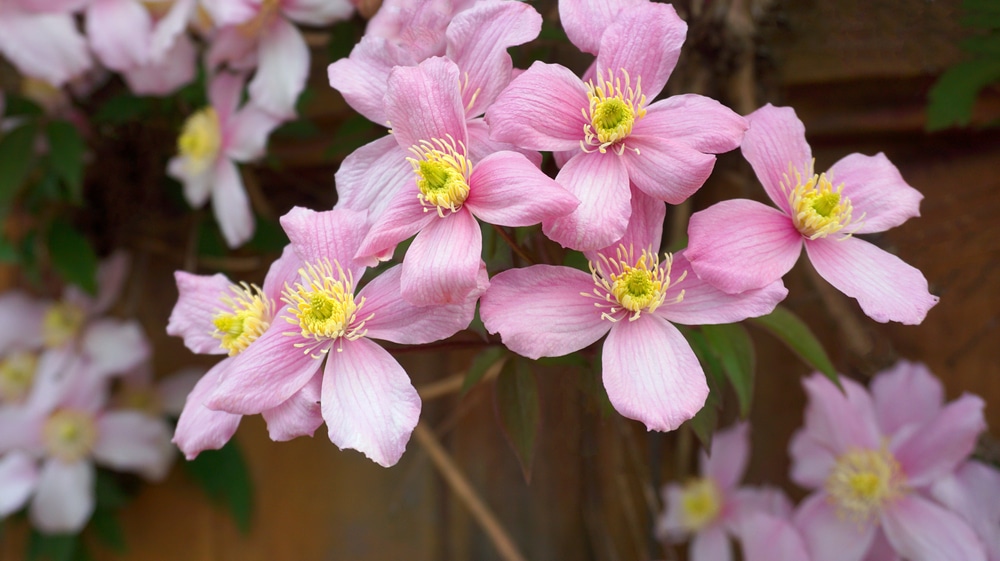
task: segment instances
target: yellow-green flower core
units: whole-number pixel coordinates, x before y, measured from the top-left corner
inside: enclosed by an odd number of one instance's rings
[[[889,450],[884,446],[878,450],[855,450],[847,452],[838,458],[825,483],[825,488],[839,515],[861,524],[868,523],[876,519],[886,504],[909,493],[907,479],[898,462]]]
[[[586,84],[589,102],[588,107],[582,110],[587,123],[584,127],[585,138],[581,143],[581,148],[587,152],[595,150],[605,153],[610,146],[620,155],[625,151],[624,140],[630,135],[635,121],[645,116],[646,97],[641,93],[641,77],[637,77],[636,83],[633,90],[629,74],[622,68],[617,78],[609,68],[607,78],[598,77],[596,84],[592,81]]]
[[[428,141],[422,141],[420,145],[411,147],[410,151],[418,158],[407,158],[417,177],[418,197],[427,212],[435,208],[440,217],[445,217],[444,211],[456,212],[468,197],[470,189],[468,182],[472,172],[472,165],[467,156],[464,144],[457,142],[449,136],[447,140],[435,139]]]
[[[0,362],[0,404],[19,402],[27,395],[35,379],[37,364],[37,358],[34,353],[26,352],[13,352]]]
[[[42,432],[44,445],[49,455],[67,463],[75,462],[89,455],[97,439],[98,434],[95,420],[89,413],[72,409],[60,409],[52,414],[43,426]]]
[[[181,134],[178,139],[178,153],[185,158],[185,164],[189,173],[196,175],[205,171],[215,159],[221,145],[221,131],[218,116],[214,108],[207,107],[191,115],[184,123]]]
[[[802,175],[793,165],[789,165],[789,172],[785,174],[782,186],[788,194],[793,224],[803,236],[813,240],[839,232],[852,223],[852,214],[853,210],[850,200],[842,194],[843,184],[834,188],[830,179],[824,174],[813,174],[811,162],[806,170],[808,179],[804,180]]]
[[[583,292],[586,297],[595,296],[602,301],[594,305],[611,309],[602,313],[602,318],[617,321],[622,310],[630,314],[630,322],[638,319],[642,312],[652,312],[665,303],[667,289],[682,281],[686,274],[671,282],[672,255],[666,253],[662,262],[656,254],[646,250],[636,257],[633,249],[622,245],[617,249],[615,260],[601,254],[599,263],[590,262],[589,266],[596,286],[592,295]],[[675,303],[683,300],[683,289],[671,302]]]
[[[722,508],[722,497],[718,487],[712,479],[706,478],[698,478],[690,481],[683,487],[680,498],[681,504],[682,524],[692,532],[696,532],[710,524],[718,517]]]
[[[59,302],[48,307],[43,319],[43,339],[47,347],[52,348],[60,347],[75,337],[79,332],[85,320],[85,314],[83,310],[74,304]]]
[[[256,285],[243,284],[239,285],[230,285],[232,296],[224,296],[221,302],[232,311],[218,313],[213,319],[214,330],[213,336],[220,340],[220,346],[232,356],[239,354],[267,330],[273,317],[273,304]]]
[[[289,306],[288,310],[294,316],[285,319],[299,328],[299,332],[288,332],[287,335],[298,335],[313,341],[295,344],[309,354],[324,342],[340,339],[355,340],[365,335],[364,325],[372,316],[360,320],[358,313],[364,303],[364,298],[356,302],[354,296],[354,279],[350,271],[345,271],[338,262],[322,261],[308,264],[298,271],[306,283],[296,283],[294,288],[285,285],[282,301]],[[329,349],[320,349],[321,354]]]

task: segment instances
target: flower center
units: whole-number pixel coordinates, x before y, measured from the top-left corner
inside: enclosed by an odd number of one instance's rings
[[[682,523],[693,532],[700,530],[714,521],[720,513],[722,506],[722,499],[720,491],[714,481],[708,478],[699,478],[686,483],[682,490],[680,499],[681,503]]]
[[[470,190],[468,180],[472,172],[472,165],[468,158],[465,145],[449,136],[447,140],[434,139],[430,142],[422,141],[420,145],[411,147],[410,151],[418,158],[407,158],[417,177],[418,197],[424,207],[425,212],[435,207],[439,216],[444,217],[445,209],[456,213],[468,196]]]
[[[802,175],[790,164],[789,173],[785,174],[782,186],[787,191],[794,225],[801,234],[812,240],[825,237],[840,231],[852,223],[852,215],[853,209],[849,199],[842,194],[843,184],[834,188],[829,178],[824,174],[815,175],[812,171],[812,162],[807,169],[808,180],[804,181]],[[852,232],[844,236],[849,237]]]
[[[286,335],[300,335],[305,338],[312,339],[313,343],[295,343],[296,348],[304,348],[308,354],[325,342],[342,338],[353,340],[365,336],[364,324],[374,316],[358,320],[358,312],[364,304],[364,297],[356,303],[354,297],[354,281],[352,273],[344,271],[339,262],[324,260],[300,269],[298,273],[308,281],[304,284],[298,282],[293,289],[286,284],[283,294],[282,301],[289,305],[288,309],[294,316],[285,319],[299,328],[299,332],[287,332]],[[322,354],[329,349],[321,349]],[[315,354],[316,359],[323,355]]]
[[[825,484],[826,489],[839,514],[859,523],[867,523],[876,518],[886,503],[890,502],[908,493],[906,477],[898,462],[886,447],[876,450],[856,450],[845,453],[838,458]]]
[[[264,28],[270,24],[277,16],[280,9],[280,4],[279,0],[263,0],[257,14],[249,20],[237,26],[240,33],[249,38],[255,38],[259,36]]]
[[[48,308],[43,319],[43,338],[46,346],[50,348],[60,347],[72,339],[80,331],[85,319],[84,311],[71,303],[58,302]]]
[[[190,173],[196,175],[204,172],[215,158],[221,146],[221,134],[218,116],[214,108],[207,107],[191,115],[184,123],[181,134],[178,139],[178,152],[187,160],[186,164]]]
[[[258,286],[243,284],[229,286],[234,296],[224,296],[221,300],[223,304],[230,308],[232,312],[221,312],[213,318],[214,331],[212,336],[220,340],[220,347],[228,351],[230,357],[240,353],[267,330],[273,317],[273,304],[262,292]]]
[[[633,249],[620,244],[615,259],[610,259],[602,254],[599,263],[590,262],[590,269],[596,286],[592,294],[581,293],[589,297],[595,296],[601,301],[594,305],[610,309],[602,313],[602,319],[617,321],[631,312],[630,321],[638,319],[643,311],[652,312],[665,303],[667,289],[682,281],[686,273],[672,283],[670,276],[673,256],[664,253],[664,260],[661,264],[658,256],[650,251],[644,249],[637,259]],[[683,289],[671,303],[681,302],[684,294]]]
[[[589,107],[581,111],[589,123],[584,125],[585,138],[581,143],[581,147],[584,151],[591,152],[596,150],[604,154],[610,146],[615,146],[615,150],[620,156],[625,150],[624,139],[630,135],[635,121],[645,116],[646,112],[644,108],[646,99],[641,92],[641,77],[637,77],[634,90],[631,84],[629,74],[622,68],[621,73],[624,78],[624,82],[609,69],[606,78],[599,77],[596,84],[592,81],[586,84],[588,92]]]
[[[53,413],[45,423],[42,430],[44,444],[49,455],[68,463],[75,462],[88,455],[96,441],[98,435],[95,420],[89,413],[71,409],[62,409]]]
[[[27,394],[31,387],[35,377],[37,364],[37,358],[33,353],[25,352],[15,352],[0,362],[0,403],[12,403],[21,401]]]

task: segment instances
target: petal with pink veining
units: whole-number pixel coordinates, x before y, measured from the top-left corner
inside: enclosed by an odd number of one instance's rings
[[[281,226],[287,234],[296,253],[304,262],[315,263],[321,260],[339,263],[346,271],[350,269],[356,281],[360,280],[366,265],[354,257],[365,235],[367,226],[364,213],[345,209],[318,212],[301,207],[295,207],[279,219]]]
[[[396,67],[390,72],[385,97],[386,116],[398,144],[404,151],[425,141],[453,139],[457,143],[467,146],[467,135],[465,125],[465,114],[461,97],[459,69],[454,62],[442,57],[433,57],[422,62],[417,67]]]
[[[802,381],[809,403],[806,413],[806,430],[810,437],[836,455],[855,449],[878,449],[882,442],[871,399],[865,389],[852,380],[841,377],[842,391],[821,374],[815,373]]]
[[[957,515],[917,495],[909,495],[894,502],[890,507],[883,510],[881,518],[882,527],[890,543],[900,556],[910,561],[986,561],[987,557],[983,545],[970,527]]]
[[[580,200],[580,205],[571,213],[555,219],[543,221],[543,232],[551,239],[566,247],[583,251],[603,248],[622,238],[626,230],[631,212],[631,192],[625,164],[619,156],[609,151],[603,154],[598,152],[578,154],[565,165],[556,176],[556,182]]]
[[[744,137],[741,148],[744,157],[751,165],[771,200],[781,209],[788,214],[790,207],[786,192],[782,187],[783,181],[788,188],[796,187],[787,180],[794,181],[794,176],[789,177],[790,166],[802,174],[811,165],[812,157],[811,147],[806,143],[804,126],[791,107],[777,107],[767,104],[746,117],[749,123],[749,127]]]
[[[668,139],[633,134],[625,141],[627,148],[622,155],[631,181],[636,187],[655,198],[673,204],[679,204],[695,193],[704,184],[714,167],[716,156],[703,153]]]
[[[568,38],[581,51],[597,55],[599,49],[601,38],[606,28],[617,18],[621,11],[643,4],[647,0],[559,0],[558,6],[560,21]]]
[[[225,354],[226,350],[220,346],[220,340],[213,336],[212,321],[219,312],[226,311],[220,299],[231,295],[231,281],[220,273],[210,276],[192,274],[177,270],[174,274],[179,296],[169,318],[166,330],[169,335],[181,337],[186,347],[193,352],[200,354]]]
[[[905,182],[896,166],[891,163],[883,153],[870,156],[854,153],[843,158],[833,165],[827,173],[832,183],[836,186],[843,185],[843,195],[849,199],[852,205],[854,219],[863,223],[855,232],[862,234],[883,231],[902,224],[910,218],[919,216],[919,205],[924,196]]]
[[[884,434],[892,434],[907,424],[927,422],[938,414],[944,402],[944,393],[942,384],[929,370],[925,365],[902,360],[888,370],[881,372],[874,377],[870,385],[880,427]]]
[[[479,276],[482,247],[482,234],[478,223],[472,214],[464,208],[432,221],[417,234],[407,251],[402,264],[401,295],[413,305],[424,306],[434,304],[460,303],[479,288]]]
[[[861,524],[837,514],[833,503],[825,492],[818,492],[807,497],[799,506],[794,515],[793,522],[800,532],[810,555],[811,561],[861,561],[871,546],[877,530],[877,524],[873,523]]]
[[[266,110],[279,117],[287,119],[295,116],[295,104],[304,88],[309,69],[310,56],[308,46],[299,29],[283,18],[278,17],[271,22],[261,36],[258,54],[259,58],[256,74],[249,85],[249,97]]]
[[[376,124],[386,125],[386,118],[383,100],[386,90],[386,84],[390,70],[396,66],[415,66],[419,60],[414,58],[412,53],[393,44],[384,38],[365,35],[352,50],[349,57],[340,59],[329,65],[327,74],[330,86],[338,91],[352,108]]]
[[[614,22],[607,27],[600,40],[600,46],[595,65],[598,76],[606,79],[609,70],[619,77],[622,71],[627,72],[634,85],[641,77],[641,90],[648,100],[654,99],[661,91],[677,63],[687,30],[687,24],[678,16],[672,5],[649,2],[622,11]]]
[[[497,152],[476,163],[469,180],[470,192],[465,205],[475,216],[488,223],[512,227],[528,226],[540,223],[544,220],[566,215],[579,205],[579,201],[556,182],[544,174],[523,155],[515,152]]]
[[[467,133],[469,138],[468,149],[468,157],[473,163],[481,161],[491,154],[501,151],[510,151],[517,152],[523,155],[536,167],[540,168],[542,161],[542,155],[537,151],[522,148],[513,144],[494,140],[489,137],[490,131],[483,118],[466,120]]]
[[[606,247],[596,251],[584,252],[587,259],[595,263],[600,262],[600,253],[610,259],[616,258],[619,248],[623,246],[633,250],[639,255],[644,248],[658,254],[662,246],[663,226],[666,214],[666,205],[661,201],[654,199],[637,188],[633,184],[630,188],[630,197],[631,215],[623,237]]]
[[[255,229],[255,222],[249,199],[243,184],[239,169],[235,163],[227,158],[220,158],[213,169],[212,208],[220,229],[227,244],[231,248],[239,247],[251,238]]]
[[[387,135],[357,149],[345,158],[335,175],[338,197],[336,209],[344,208],[359,211],[367,211],[370,220],[377,220],[393,200],[393,196],[414,178],[413,168],[407,160],[407,156],[413,156],[407,150],[401,149],[393,135]]]
[[[906,474],[910,485],[916,487],[928,485],[950,473],[969,457],[975,448],[978,437],[986,427],[983,415],[984,401],[977,396],[966,394],[945,406],[919,429],[911,432],[899,441],[892,444],[892,451]]]
[[[322,374],[318,371],[303,388],[283,403],[271,409],[263,410],[262,415],[266,422],[269,435],[272,441],[288,441],[303,435],[312,437],[315,431],[323,422],[320,405],[322,378]]]
[[[392,201],[385,211],[377,218],[373,220],[372,225],[357,252],[357,257],[368,257],[387,252],[391,253],[399,243],[413,236],[439,217],[435,208],[424,206],[418,197],[420,193],[414,181],[410,181],[405,187],[396,191]]]
[[[696,94],[684,94],[670,97],[656,102],[647,107],[645,117],[636,121],[633,127],[632,136],[649,136],[666,139],[704,153],[719,154],[731,151],[739,146],[749,125],[745,119],[714,99]]]
[[[33,526],[44,533],[75,533],[81,531],[93,512],[95,505],[94,485],[95,471],[93,464],[88,461],[79,461],[67,464],[55,459],[49,459],[43,464],[33,499],[29,508],[29,516]]]
[[[179,417],[174,435],[172,440],[184,454],[188,460],[193,460],[201,451],[221,449],[231,438],[239,426],[242,415],[208,409],[204,403],[214,390],[223,371],[232,361],[225,359],[211,368],[198,382],[187,398],[183,409]]]
[[[298,271],[302,265],[302,261],[296,253],[292,245],[288,244],[284,248],[280,257],[271,264],[265,277],[262,289],[264,296],[270,299],[276,305],[281,302],[281,296],[285,285],[294,285],[300,278]]]

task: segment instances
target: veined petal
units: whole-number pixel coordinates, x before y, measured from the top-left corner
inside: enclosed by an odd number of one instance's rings
[[[454,62],[442,57],[431,57],[415,67],[395,67],[389,75],[385,97],[386,117],[398,144],[405,151],[423,141],[452,139],[467,146],[467,135],[465,125],[465,116],[460,89],[461,85],[459,69]]]
[[[247,162],[261,157],[264,153],[268,138],[272,131],[282,123],[282,119],[264,110],[253,103],[249,103],[236,113],[228,123],[224,135],[225,152],[227,157],[237,162]]]
[[[693,561],[731,561],[733,557],[732,548],[724,529],[720,526],[710,526],[694,534],[690,543],[688,560]]]
[[[363,338],[353,341],[345,341],[339,352],[331,352],[324,375],[322,391],[322,411],[328,427],[330,440],[340,448],[358,450],[380,465],[390,467],[398,461],[404,451],[412,431],[417,423],[421,407],[420,399],[404,370],[390,354],[373,342]]]
[[[345,158],[335,176],[338,196],[337,209],[349,209],[357,211],[367,211],[369,220],[376,221],[391,203],[396,192],[406,186],[414,177],[412,167],[406,159],[409,153],[398,145],[393,135],[387,135],[357,149]]]
[[[957,515],[917,495],[909,495],[898,500],[889,507],[883,510],[881,518],[882,527],[889,541],[900,556],[910,561],[983,561],[987,559],[983,545],[970,527]]]
[[[941,383],[929,370],[925,365],[903,360],[891,368],[876,375],[871,382],[870,386],[880,427],[884,434],[893,434],[906,425],[913,423],[925,423],[938,414],[944,402],[944,391]]]
[[[417,234],[407,251],[402,264],[401,295],[410,303],[420,306],[438,304],[461,303],[480,287],[479,276],[482,247],[482,236],[480,228],[474,216],[465,208],[432,221]]]
[[[663,225],[666,213],[666,206],[662,201],[656,200],[632,185],[630,189],[631,201],[631,213],[628,224],[622,238],[595,252],[589,251],[584,253],[587,259],[596,263],[600,259],[597,254],[603,254],[609,259],[615,259],[619,248],[622,244],[627,248],[633,248],[640,253],[644,248],[658,254],[662,245]]]
[[[825,492],[817,492],[806,498],[796,510],[793,521],[800,532],[810,555],[811,561],[861,561],[871,546],[878,526],[874,523],[860,524],[842,516],[838,516],[833,503]]]
[[[145,65],[150,59],[150,38],[153,28],[152,18],[144,6],[135,0],[93,0],[87,8],[85,23],[87,36],[91,46],[103,64],[113,70],[122,71],[134,66]]]
[[[187,398],[183,409],[178,420],[174,436],[172,440],[184,454],[188,460],[193,460],[201,451],[221,449],[232,437],[239,425],[242,415],[208,409],[204,404],[214,390],[224,369],[231,365],[232,360],[224,359],[211,368],[198,382]]]
[[[871,399],[865,389],[852,380],[841,377],[842,391],[821,374],[816,373],[802,381],[809,401],[807,409],[805,430],[810,437],[836,455],[855,449],[877,450],[881,444],[881,434],[878,428]]]
[[[696,192],[705,182],[714,168],[715,156],[707,154],[668,139],[633,134],[625,141],[628,148],[622,155],[631,181],[634,185],[656,199],[665,201],[671,204],[679,204]]]
[[[523,155],[515,152],[496,152],[477,163],[470,177],[470,193],[464,204],[475,216],[489,223],[513,227],[528,226],[568,214],[579,205],[579,201],[555,181],[546,176]]]
[[[790,166],[801,173],[808,167],[811,168],[812,152],[805,138],[805,128],[791,107],[777,107],[767,104],[747,116],[749,127],[744,137],[741,148],[744,157],[751,165],[771,200],[787,214],[791,213],[787,194],[782,186],[785,176],[790,173]]]
[[[598,76],[606,76],[609,71],[619,75],[623,69],[634,80],[641,78],[642,93],[650,100],[655,98],[661,91],[677,63],[687,30],[687,24],[678,16],[672,5],[649,2],[622,11],[616,20],[608,26],[601,37],[595,67]]]
[[[801,252],[802,237],[788,216],[773,208],[755,201],[734,199],[720,202],[692,215],[688,227],[689,244],[685,254],[697,276],[726,293],[737,294],[748,290],[761,288],[777,281],[794,266]]]
[[[745,422],[740,422],[730,427],[720,431],[713,436],[711,448],[707,455],[704,450],[699,454],[700,470],[701,475],[712,478],[720,488],[727,491],[737,486],[745,471],[749,457],[749,424]]]
[[[828,172],[829,180],[835,185],[843,185],[843,195],[848,198],[861,225],[856,232],[861,234],[883,231],[902,224],[910,218],[920,216],[919,205],[924,196],[905,182],[896,166],[891,163],[882,152],[870,157],[856,153],[844,157],[832,166]]]
[[[212,192],[212,204],[213,212],[228,246],[232,248],[239,247],[251,238],[255,229],[255,222],[249,199],[243,184],[240,172],[235,162],[224,157],[218,160],[213,169],[214,182]]]
[[[302,260],[296,253],[292,245],[288,244],[284,248],[280,257],[272,263],[265,277],[262,287],[262,293],[273,302],[277,303],[281,301],[281,297],[285,284],[294,285],[300,278],[298,271],[302,265]]]
[[[328,66],[328,79],[331,87],[341,93],[345,100],[351,107],[376,124],[385,125],[386,121],[383,99],[385,95],[388,76],[394,66],[412,66],[418,62],[409,52],[394,45],[384,38],[365,34],[352,50],[350,56],[336,61]]]
[[[341,266],[353,273],[355,280],[360,280],[366,265],[354,258],[366,232],[366,222],[364,213],[345,209],[318,212],[300,207],[295,207],[279,219],[281,225],[288,236],[295,251],[303,261],[312,263],[322,259],[338,262]]]
[[[597,55],[599,50],[601,38],[605,30],[618,16],[622,11],[645,3],[645,0],[559,0],[558,6],[560,21],[569,40],[581,51]]]
[[[68,13],[49,14],[45,13],[35,14],[22,11],[8,2],[4,7],[0,23],[0,50],[17,68],[24,75],[38,77],[58,87],[89,69],[92,65],[86,40],[78,31],[73,15]]]
[[[75,533],[81,531],[93,512],[95,505],[94,486],[95,472],[93,464],[87,461],[80,461],[68,464],[50,458],[43,465],[34,496],[29,509],[29,516],[34,527],[45,533]]]
[[[323,377],[318,371],[304,387],[283,403],[274,408],[262,411],[262,415],[266,422],[269,435],[272,441],[278,442],[291,440],[300,436],[308,436],[312,437],[316,429],[323,423],[323,419],[320,406],[322,381]]]
[[[391,203],[387,208],[378,218],[374,220],[357,253],[357,257],[369,257],[387,252],[391,253],[399,243],[413,236],[439,217],[436,211],[424,206],[418,198],[419,192],[412,180],[408,185],[396,191]]]
[[[649,136],[666,139],[704,153],[719,154],[731,151],[739,146],[749,125],[746,119],[712,98],[694,94],[685,94],[670,97],[656,102],[647,107],[645,117],[635,122],[632,134],[636,136]]]
[[[167,330],[168,335],[181,337],[186,347],[193,352],[200,354],[224,354],[228,351],[221,347],[219,339],[213,337],[212,322],[215,316],[222,311],[221,298],[230,294],[231,281],[221,273],[210,276],[196,275],[177,270],[174,275],[179,295],[168,321]]]
[[[551,239],[566,247],[583,251],[606,247],[623,236],[629,221],[631,211],[629,182],[625,164],[619,156],[610,152],[603,154],[596,152],[579,154],[565,164],[556,177],[556,182],[580,200],[580,205],[572,212],[559,218],[543,221],[543,232]]]
[[[546,265],[536,265],[525,268],[508,270],[495,275],[491,280],[490,288],[481,296],[480,313],[486,328],[490,333],[499,333],[505,346],[517,353],[532,359],[548,356],[561,356],[585,348],[599,339],[609,330],[612,324],[601,319],[601,310],[595,306],[595,300],[581,294],[591,294],[596,286],[590,275],[576,269]]]
[[[792,465],[790,471],[790,479],[800,486],[809,489],[818,489],[822,487],[829,476],[836,463],[836,459],[832,451],[819,441],[811,437],[811,432],[807,430],[799,430],[793,436],[789,444],[789,454],[792,459]]]
[[[415,306],[400,297],[401,287],[402,266],[394,266],[381,274],[366,285],[358,294],[358,298],[365,298],[364,313],[374,316],[365,323],[368,338],[386,340],[401,344],[424,344],[448,338],[469,325],[473,318],[478,294],[474,292],[464,301],[447,305]],[[488,285],[485,271],[481,271],[479,277],[480,282]]]
[[[908,477],[908,483],[915,488],[928,485],[952,472],[972,454],[979,435],[986,427],[983,415],[984,401],[977,396],[967,394],[944,406],[939,413],[917,430],[912,431],[898,442],[893,443],[893,453]]]
[[[563,66],[536,61],[531,67],[512,80],[487,110],[485,119],[490,128],[490,138],[535,150],[570,150],[578,148],[584,137],[584,127],[587,123],[582,111],[589,106],[587,91],[582,81],[571,71]]]
[[[292,24],[279,16],[267,27],[260,40],[258,68],[248,90],[251,98],[264,109],[281,118],[289,119],[295,116],[295,105],[299,96],[304,89],[309,67],[310,56],[308,47],[300,31]]]
[[[16,450],[0,456],[0,517],[5,518],[25,505],[35,489],[39,476],[39,471],[36,465],[36,460],[26,453]]]
[[[916,325],[921,323],[929,310],[938,302],[939,298],[929,293],[927,280],[919,270],[907,264],[897,257],[865,241],[853,237],[845,239],[822,238],[805,242],[806,250],[815,269],[821,276],[846,295],[857,299],[864,313],[879,323],[894,321],[909,325]]]
[[[603,347],[603,379],[610,401],[618,412],[626,417],[643,422],[648,430],[671,431],[692,417],[703,407],[708,394],[708,386],[701,366],[688,343],[676,328],[664,319],[652,314],[645,314],[634,321],[621,320],[613,325]]]
[[[281,4],[281,10],[283,15],[291,20],[301,24],[312,26],[325,26],[337,21],[348,19],[354,11],[354,6],[347,0],[284,0]]]
[[[134,472],[150,476],[151,480],[158,480],[165,476],[172,460],[172,454],[164,454],[163,444],[170,441],[167,425],[164,420],[149,416],[139,411],[122,411],[106,412],[98,420],[98,437],[93,449],[94,456],[98,462],[115,470]]]
[[[506,151],[512,151],[522,154],[536,167],[540,168],[542,161],[542,156],[538,151],[522,148],[514,144],[491,139],[489,128],[483,118],[466,120],[467,133],[469,137],[468,156],[471,162],[479,162],[495,152]]]

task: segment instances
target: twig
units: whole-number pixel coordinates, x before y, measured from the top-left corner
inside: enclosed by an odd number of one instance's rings
[[[518,245],[514,239],[510,237],[509,233],[500,226],[493,224],[494,229],[506,243],[510,246],[513,251],[530,265],[536,264],[537,260],[533,258],[519,245]]]
[[[872,351],[874,346],[872,339],[864,325],[851,310],[845,296],[829,284],[819,274],[812,266],[806,266],[809,276],[829,313],[842,335],[845,345],[851,354],[859,358],[866,358]]]
[[[431,460],[456,496],[466,507],[492,541],[503,561],[526,561],[511,538],[492,512],[480,498],[433,433],[427,426],[419,422],[412,434],[428,454]]]
[[[426,400],[433,399],[461,391],[465,381],[468,371],[466,370],[439,381],[433,382],[417,388],[418,393],[422,400]],[[501,359],[489,367],[482,377],[482,381],[486,381],[498,375],[506,359]]]

